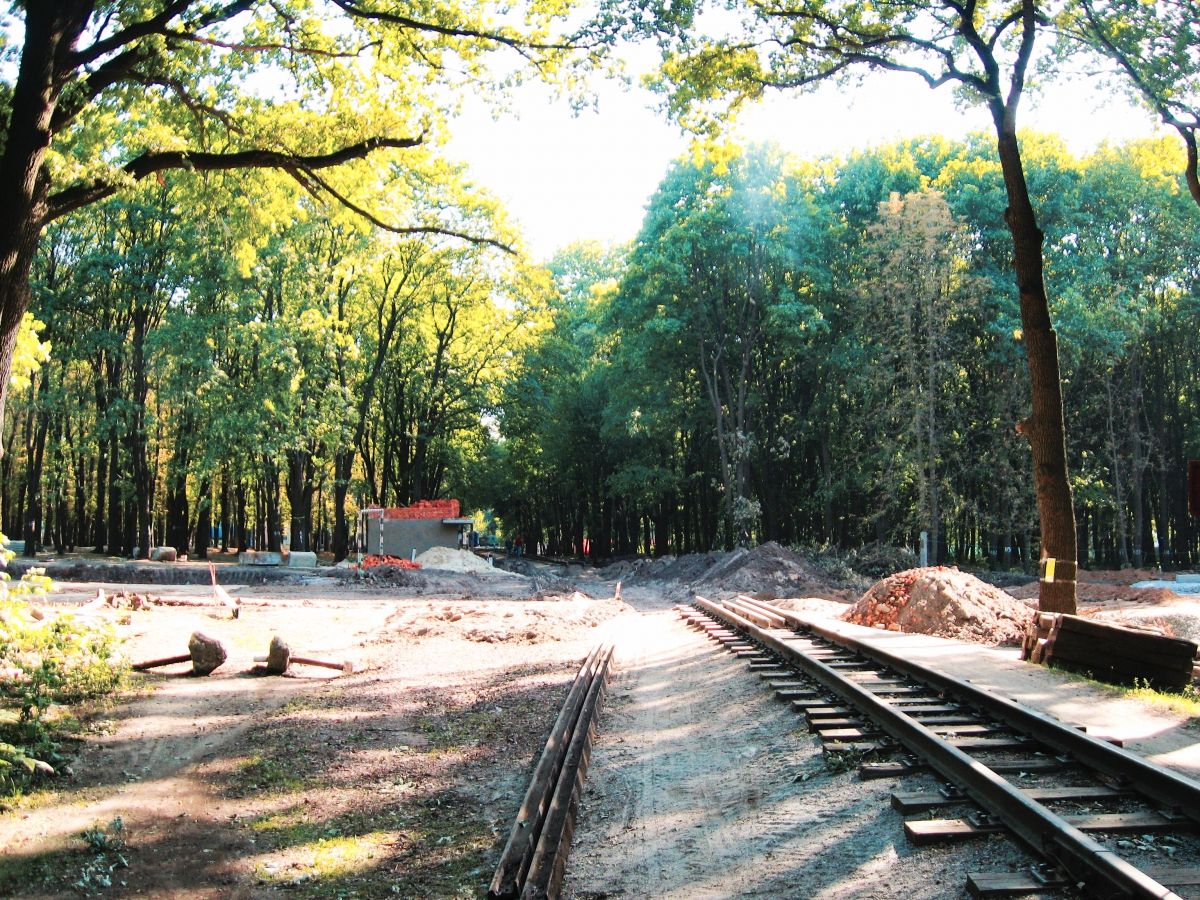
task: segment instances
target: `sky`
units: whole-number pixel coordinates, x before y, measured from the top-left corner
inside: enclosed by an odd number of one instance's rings
[[[566,100],[553,100],[544,86],[531,84],[519,90],[511,112],[496,119],[482,101],[470,100],[452,126],[449,154],[469,164],[473,177],[501,198],[524,230],[533,257],[546,260],[557,248],[577,240],[628,241],[637,234],[648,201],[672,160],[686,151],[687,140],[653,107],[657,98],[645,89],[604,82],[597,84],[598,110],[574,114]],[[933,92],[915,76],[878,73],[854,89],[825,85],[816,93],[802,96],[777,93],[742,115],[739,133],[750,141],[773,141],[799,156],[809,158],[885,144],[900,138],[934,134],[956,137],[991,126],[984,109],[957,110],[949,86]],[[1082,81],[1055,83],[1044,97],[1025,100],[1019,116],[1020,126],[1062,134],[1073,152],[1084,155],[1105,139],[1118,141],[1160,133],[1149,113]]]

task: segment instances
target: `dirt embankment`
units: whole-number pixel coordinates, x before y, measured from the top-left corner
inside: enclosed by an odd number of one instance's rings
[[[1097,573],[1088,573],[1080,572],[1077,584],[1077,600],[1082,603],[1117,601],[1159,604],[1178,599],[1178,595],[1166,588],[1133,588],[1128,584],[1114,583],[1085,579],[1084,574],[1094,577]],[[1037,600],[1039,593],[1039,583],[1035,581],[1018,587],[1006,588],[1006,592],[1020,600]]]
[[[546,572],[526,576],[490,567],[486,570],[459,571],[433,568],[407,569],[397,566],[383,565],[364,571],[342,570],[338,580],[348,587],[369,592],[383,589],[409,596],[471,599],[487,597],[514,600],[560,600],[569,598],[579,591],[588,596],[598,593],[595,585],[583,586]]]
[[[858,593],[852,585],[833,578],[821,571],[802,555],[775,542],[769,542],[750,550],[740,548],[728,553],[716,551],[679,557],[665,557],[655,560],[623,561],[604,568],[598,574],[606,580],[622,579],[631,586],[657,586],[681,599],[689,599],[697,593],[718,600],[744,593],[753,594],[766,593],[779,598],[812,597],[851,603]]]

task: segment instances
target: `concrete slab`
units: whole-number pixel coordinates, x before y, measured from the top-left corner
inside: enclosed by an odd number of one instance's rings
[[[177,552],[176,548],[168,546],[159,546],[151,549],[150,554],[151,561],[162,562],[175,562],[177,559]]]
[[[290,568],[315,568],[317,564],[317,556],[315,552],[293,551],[289,553],[286,565]]]
[[[238,565],[251,565],[278,566],[282,565],[283,559],[281,553],[273,552],[249,550],[238,554]]]
[[[1200,720],[1190,719],[1169,709],[1107,691],[1054,670],[1019,660],[1018,648],[992,648],[929,636],[881,631],[810,614],[801,614],[801,620],[819,622],[824,626],[1027,705],[1071,725],[1085,727],[1089,734],[1123,740],[1125,748],[1191,777],[1200,779]]]
[[[1175,581],[1163,580],[1152,580],[1135,582],[1130,587],[1135,588],[1164,588],[1179,594],[1190,594],[1195,593],[1200,594],[1200,576],[1193,576],[1194,580],[1186,576],[1181,575]]]

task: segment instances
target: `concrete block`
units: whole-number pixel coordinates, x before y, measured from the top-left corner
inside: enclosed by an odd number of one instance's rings
[[[14,540],[8,542],[7,549],[19,553],[23,553],[25,549],[25,540]]]
[[[173,562],[177,561],[177,553],[176,548],[167,546],[153,547],[150,553],[150,558],[152,561],[165,562]]]
[[[1176,577],[1176,581],[1182,583],[1200,583],[1200,574],[1179,573]]]
[[[287,561],[287,567],[308,568],[316,567],[317,563],[317,557],[315,552],[293,551],[289,553]]]
[[[241,565],[253,565],[278,566],[282,564],[282,553],[250,550],[238,554],[238,563]]]

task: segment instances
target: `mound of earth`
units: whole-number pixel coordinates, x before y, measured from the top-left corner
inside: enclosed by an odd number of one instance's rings
[[[487,561],[469,551],[440,547],[433,547],[416,557],[416,561],[425,568],[464,572],[470,571],[479,572],[493,572],[494,568],[488,565]]]
[[[629,585],[677,583],[676,592],[688,599],[695,592],[718,601],[738,594],[768,594],[774,597],[811,597],[848,602],[855,594],[847,585],[832,578],[810,564],[805,557],[774,542],[768,542],[750,550],[740,548],[728,553],[716,551],[707,553],[640,561],[626,580]],[[601,573],[602,577],[610,577],[606,568]]]
[[[843,620],[859,625],[900,632],[926,634],[983,644],[1018,644],[1035,611],[1029,605],[965,572],[952,568],[939,566],[906,570],[879,582],[842,616]]]
[[[1099,602],[1112,601],[1143,602],[1153,604],[1169,603],[1183,598],[1166,588],[1135,588],[1125,585],[1081,580],[1077,581],[1077,599],[1081,602]],[[1020,600],[1036,600],[1039,595],[1039,583],[1035,581],[1017,587],[1005,588],[1007,593]]]
[[[810,613],[818,616],[833,617],[841,616],[846,610],[847,603],[843,601],[838,601],[812,597],[805,597],[801,598],[792,598],[776,599],[769,601],[772,606],[785,610],[798,613]]]

